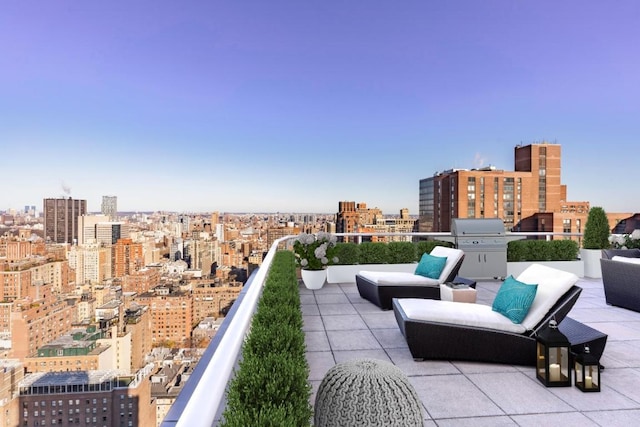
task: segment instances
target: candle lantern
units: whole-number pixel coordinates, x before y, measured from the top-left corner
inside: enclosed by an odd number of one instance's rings
[[[588,345],[584,347],[584,353],[580,353],[575,356],[574,373],[575,371],[575,386],[584,392],[600,392],[600,367],[599,360],[594,355],[590,353]]]
[[[555,320],[551,320],[547,328],[541,331],[537,336],[537,341],[536,376],[546,387],[562,387],[571,386],[571,374],[570,351],[571,345],[566,336],[559,331]]]

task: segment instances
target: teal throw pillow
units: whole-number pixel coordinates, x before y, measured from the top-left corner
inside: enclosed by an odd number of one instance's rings
[[[427,253],[424,253],[421,258],[415,271],[415,274],[434,279],[439,279],[440,275],[444,268],[448,257],[439,257],[433,256]]]
[[[492,307],[493,311],[498,312],[510,319],[515,324],[519,324],[526,316],[534,300],[537,290],[538,284],[527,284],[514,279],[512,275],[505,279],[494,300]]]

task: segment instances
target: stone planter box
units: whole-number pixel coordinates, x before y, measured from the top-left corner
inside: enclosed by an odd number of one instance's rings
[[[602,249],[588,249],[580,248],[580,256],[584,263],[584,277],[595,278],[602,278],[602,274],[601,269],[600,260],[602,256]]]
[[[516,278],[523,271],[533,263],[540,264],[575,274],[579,277],[584,277],[585,269],[583,260],[576,260],[574,261],[546,261],[524,262],[507,262],[507,275],[511,275]]]
[[[360,270],[379,271],[402,272],[414,272],[417,266],[417,263],[408,263],[406,264],[366,264],[344,265],[333,265],[327,267],[327,283],[355,283],[355,276]]]

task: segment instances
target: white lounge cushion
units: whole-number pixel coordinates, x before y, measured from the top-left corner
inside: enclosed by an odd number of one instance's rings
[[[439,280],[429,278],[412,273],[402,272],[384,272],[363,270],[358,273],[361,276],[379,285],[392,286],[409,286],[413,285],[420,286],[437,286],[440,284]]]
[[[392,286],[430,285],[436,286],[444,282],[464,254],[462,250],[440,246],[435,246],[429,255],[448,258],[438,280],[411,273],[403,272],[383,272],[364,270],[358,272],[359,275],[379,285]]]
[[[636,264],[640,264],[640,258],[627,257],[621,256],[615,256],[611,258],[611,260],[616,261],[629,263]]]
[[[439,283],[444,283],[447,278],[464,254],[463,250],[442,246],[435,246],[430,253],[430,255],[440,257],[446,257],[447,260],[438,280]]]
[[[480,304],[469,304],[460,302],[420,299],[399,299],[398,302],[409,319],[487,328],[510,332],[523,333],[534,328],[543,318],[553,306],[579,279],[575,274],[538,264],[532,264],[519,275],[517,280],[528,284],[538,284],[537,292],[532,305],[527,315],[521,324],[514,324],[508,318],[497,312],[492,311],[491,306]]]
[[[518,281],[530,284],[538,284],[536,295],[529,311],[521,324],[528,330],[532,330],[543,318],[553,306],[579,279],[575,274],[539,264],[532,264],[517,277]]]
[[[404,298],[396,300],[408,318],[414,320],[420,320],[439,323],[484,328],[516,333],[524,333],[527,329],[521,324],[515,324],[506,317],[499,313],[492,311],[492,307],[481,304],[473,304],[457,302],[425,299]]]

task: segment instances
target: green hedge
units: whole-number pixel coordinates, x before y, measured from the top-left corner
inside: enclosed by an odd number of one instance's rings
[[[388,242],[388,255],[387,262],[395,264],[404,263],[410,263],[416,261],[416,247],[414,243],[410,242],[404,242],[401,241],[397,242]]]
[[[251,331],[243,346],[242,359],[233,379],[230,383],[227,395],[227,403],[223,416],[222,426],[235,427],[258,426],[262,427],[299,426],[309,426],[314,412],[309,402],[311,387],[308,381],[309,369],[305,356],[305,345],[301,310],[294,254],[290,251],[278,251],[275,256],[267,277],[264,289],[251,325]]]
[[[508,242],[507,249],[507,262],[536,261],[572,261],[578,259],[579,248],[578,243],[573,240],[517,240]]]
[[[336,256],[338,259],[337,265],[350,265],[359,263],[359,245],[349,242],[339,242],[336,244],[335,251]]]
[[[335,265],[374,264],[386,264],[409,263],[418,262],[423,253],[430,253],[435,246],[442,246],[453,247],[453,243],[436,240],[430,240],[428,241],[408,242],[404,241],[387,243],[383,242],[364,242],[360,244],[349,242],[342,242],[337,244],[336,249],[336,255],[340,261]]]
[[[359,264],[379,264],[388,263],[389,256],[388,255],[388,248],[387,243],[381,242],[364,242],[359,245]]]

